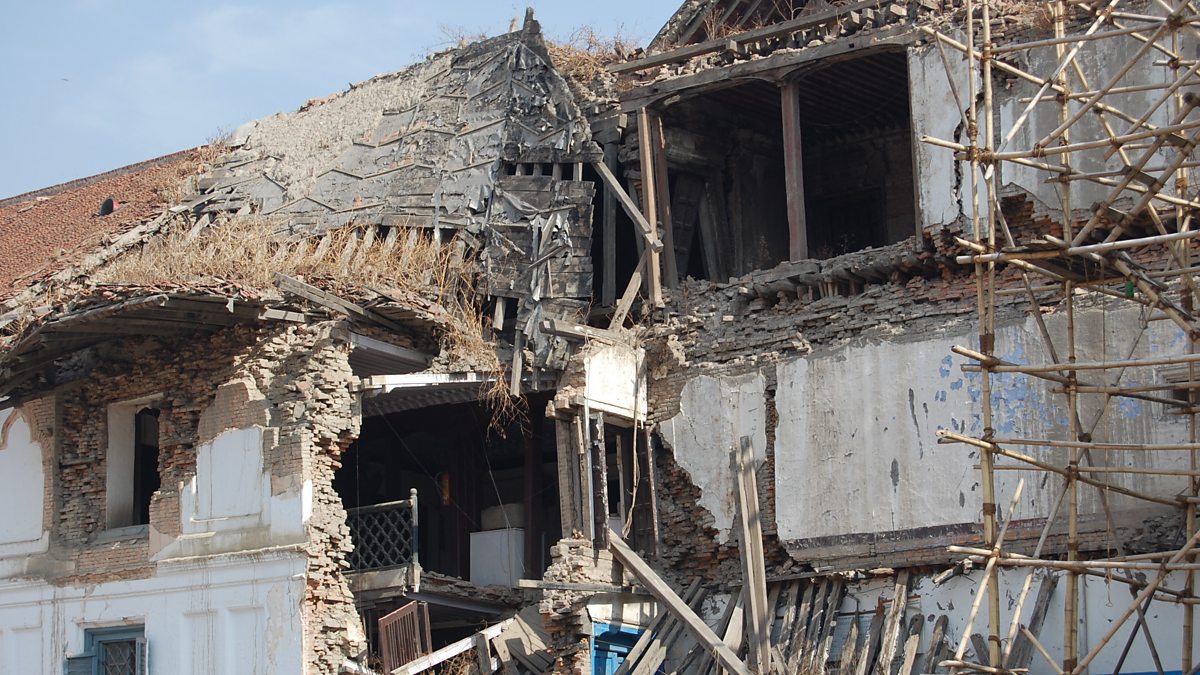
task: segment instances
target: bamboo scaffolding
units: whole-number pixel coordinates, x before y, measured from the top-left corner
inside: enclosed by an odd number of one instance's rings
[[[1122,0],[1051,0],[1053,36],[999,45],[993,40],[990,3],[964,0],[965,34],[962,42],[928,27],[921,28],[938,50],[965,133],[954,140],[923,137],[922,142],[953,151],[956,159],[969,165],[969,230],[957,242],[968,252],[956,261],[974,267],[979,345],[951,350],[975,363],[963,364],[962,371],[978,375],[980,432],[975,435],[939,430],[939,443],[958,443],[979,450],[983,546],[949,548],[984,563],[982,591],[976,595],[954,657],[941,662],[953,672],[1018,673],[1024,665],[1008,663],[1016,637],[1021,634],[1056,673],[1082,674],[1132,616],[1137,627],[1112,648],[1120,671],[1136,639],[1144,640],[1159,672],[1167,668],[1168,655],[1160,655],[1146,615],[1154,599],[1185,604],[1180,664],[1183,672],[1193,672],[1193,629],[1195,618],[1200,490],[1200,356],[1195,343],[1200,331],[1194,313],[1197,297],[1193,215],[1200,211],[1200,199],[1189,191],[1189,171],[1200,166],[1193,153],[1200,144],[1199,98],[1182,90],[1198,83],[1200,60],[1179,58],[1189,47],[1181,36],[1200,37],[1200,10],[1191,1],[1155,0],[1126,12]],[[1062,487],[1031,558],[1001,550],[1013,509],[1002,525],[997,520],[997,471],[1031,471],[1060,476]],[[1006,163],[1045,174],[1058,194],[1062,233],[1047,232],[1040,237],[1058,247],[1022,250],[1000,210],[999,168]],[[1011,383],[1010,372],[1048,381],[1047,392],[1062,397],[1068,414],[1059,438],[1002,437],[995,432],[1014,412],[994,408],[993,396]],[[1187,544],[1174,551],[1126,555],[1114,522],[1109,493],[1184,511]],[[1153,443],[1092,438],[1112,400],[1124,398],[1163,404],[1165,412],[1187,416],[1188,441]],[[1017,364],[998,357],[996,320],[998,298],[1024,294],[1041,335],[1047,361],[1042,364]],[[1037,572],[1064,574],[1061,662],[1018,621]],[[1081,592],[1084,578],[1119,581],[1136,594],[1099,640],[1081,647]],[[1076,315],[1082,298],[1118,298],[1142,307],[1140,323],[1127,348],[1110,356],[1104,334]],[[1099,558],[1083,549],[1082,492],[1095,488],[1114,556]],[[1183,352],[1156,353],[1137,349],[1151,321],[1171,320],[1186,338]],[[993,88],[996,73],[1033,85],[1037,92],[1014,99],[1020,104],[1002,130]],[[1027,568],[1011,620],[1000,626],[1000,568]],[[1127,373],[1161,367],[1186,367],[1186,382],[1121,382]],[[965,644],[987,603],[987,653],[967,661]],[[1065,317],[1065,337],[1057,347],[1042,317],[1042,307],[1054,298]],[[1104,59],[1087,58],[1123,41],[1129,45],[1092,86],[1086,70]],[[1044,103],[1057,103],[1059,116],[1052,130],[1034,135],[1033,110]],[[1077,219],[1075,185],[1103,185],[1104,196]],[[1042,75],[1031,57],[1019,67],[997,57],[1053,48]],[[1042,558],[1043,547],[1057,522],[1056,543],[1065,531],[1065,561]],[[1022,288],[997,289],[997,264],[1019,269]],[[957,83],[945,47],[957,50],[966,59],[967,86]],[[1164,495],[1152,478],[1186,479],[1187,490]],[[1149,66],[1169,69],[1160,83],[1136,80]],[[1151,223],[1158,234],[1127,236],[1134,223]],[[1186,579],[1183,589],[1165,587],[1166,576],[1177,573]],[[1143,269],[1147,257],[1163,261],[1162,269]],[[1090,267],[1058,266],[1052,260],[1084,262]],[[1146,465],[1129,461],[1139,453],[1152,460]],[[1067,34],[1068,15],[1082,27]],[[1114,155],[1121,163],[1115,171],[1104,167]],[[1090,417],[1086,425],[1079,419],[1086,400]],[[1036,287],[1029,281],[1034,273],[1046,282]],[[1132,573],[1156,573],[1139,580]],[[1138,484],[1121,479],[1144,476]]]

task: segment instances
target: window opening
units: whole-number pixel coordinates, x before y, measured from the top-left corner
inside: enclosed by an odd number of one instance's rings
[[[148,651],[143,626],[129,626],[116,628],[90,629],[86,633],[84,654],[67,658],[66,675],[145,675],[149,672],[148,665]]]
[[[158,468],[159,452],[159,410],[152,408],[142,408],[135,417],[134,474],[133,488],[134,496],[133,525],[149,524],[149,509],[152,496],[159,489],[161,482]]]

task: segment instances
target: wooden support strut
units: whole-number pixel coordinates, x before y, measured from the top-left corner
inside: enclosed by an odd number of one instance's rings
[[[651,567],[626,544],[619,534],[610,530],[609,535],[609,548],[615,559],[637,578],[656,599],[686,627],[703,647],[715,656],[722,668],[738,675],[752,675],[752,671],[716,635],[708,626],[670,587]]]
[[[770,636],[770,618],[767,613],[774,607],[768,607],[766,591],[764,555],[754,456],[750,437],[743,436],[730,454],[737,492],[741,554],[744,576],[743,594],[746,598],[749,647],[752,663],[760,673],[769,673],[771,669]]]

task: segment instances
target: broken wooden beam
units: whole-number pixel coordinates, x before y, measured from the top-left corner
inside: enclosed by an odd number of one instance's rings
[[[770,634],[770,619],[767,612],[774,607],[768,608],[765,578],[765,566],[754,455],[750,437],[744,435],[732,452],[731,461],[735,477],[736,494],[741,538],[739,542],[744,575],[743,594],[746,598],[748,643],[751,662],[759,673],[769,673],[771,669]]]
[[[601,177],[606,187],[610,190],[627,214],[638,226],[641,234],[648,246],[657,251],[663,250],[663,244],[658,238],[646,217],[641,212],[613,174],[603,162],[594,162],[593,166]]]
[[[724,669],[739,675],[751,675],[750,669],[715,634],[708,626],[670,587],[649,565],[628,546],[620,536],[610,528],[609,537],[609,547],[615,559],[629,571],[645,586],[650,593],[664,605],[665,609],[673,614],[709,652],[713,653]]]
[[[358,319],[369,321],[394,331],[405,332],[405,327],[383,316],[364,308],[357,304],[286,275],[279,273],[274,273],[274,283],[280,290],[300,297],[322,306]]]

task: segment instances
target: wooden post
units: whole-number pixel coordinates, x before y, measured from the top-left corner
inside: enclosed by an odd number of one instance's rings
[[[614,305],[616,298],[616,220],[617,198],[609,184],[604,183],[602,210],[602,256],[603,262],[601,299],[603,306],[610,307]],[[618,146],[614,143],[605,143],[603,163],[614,175],[617,170]]]
[[[524,444],[523,489],[524,495],[525,522],[524,526],[525,542],[524,561],[525,575],[532,577],[540,576],[540,561],[537,560],[540,547],[540,538],[536,529],[533,525],[534,514],[538,512],[535,500],[535,485],[540,477],[541,462],[537,436],[532,429],[526,430],[522,427],[522,433]]]
[[[555,424],[561,529],[562,537],[570,537],[575,530],[581,529],[580,505],[578,475],[576,467],[577,457],[574,447],[571,423],[568,419],[556,419]]]
[[[646,107],[639,110],[639,127],[638,131],[643,195],[641,203],[646,221],[649,225],[651,238],[657,241],[658,237],[653,154],[650,116]],[[649,247],[648,273],[651,301],[656,308],[663,305],[661,291],[661,271],[659,252],[652,247]]]
[[[791,260],[800,260],[808,257],[807,229],[805,206],[803,163],[798,86],[794,80],[788,80],[781,88],[781,99],[787,206],[789,233],[789,252]]]
[[[674,235],[668,168],[665,151],[665,135],[660,115],[647,111],[650,121],[649,131],[652,141],[654,169],[655,191],[658,201],[657,208],[662,227],[662,239],[664,247],[664,274],[668,288],[674,289],[678,287],[679,276]]]
[[[765,567],[755,465],[751,440],[748,436],[743,436],[732,452],[732,467],[734,472],[739,516],[741,557],[743,565],[744,579],[743,592],[748,610],[747,623],[751,661],[759,673],[771,673],[770,632],[771,622],[768,613],[765,577]]]

